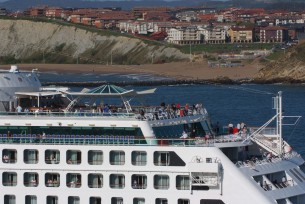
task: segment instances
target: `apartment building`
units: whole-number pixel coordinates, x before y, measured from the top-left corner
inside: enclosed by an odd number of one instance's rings
[[[242,26],[244,27],[231,27],[229,30],[229,34],[231,43],[251,43],[253,42],[254,34],[254,28],[252,27],[248,27]]]

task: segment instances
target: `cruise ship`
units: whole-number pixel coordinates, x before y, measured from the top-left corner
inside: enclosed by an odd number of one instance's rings
[[[111,85],[107,85],[75,92],[62,88],[42,88],[35,70],[31,72],[20,72],[17,66],[12,66],[10,70],[0,72],[0,105],[0,127],[1,159],[0,203],[11,204],[143,204],[232,204],[244,203],[265,204],[271,203],[286,204],[305,204],[305,167],[303,158],[284,141],[282,135],[282,99],[281,92],[273,98],[275,115],[259,128],[243,127],[224,129],[213,126],[207,110],[200,104],[181,106],[177,104],[154,106],[131,106],[131,99],[144,94],[154,94],[155,89],[141,91],[129,90]],[[92,104],[82,102],[83,98],[101,98],[109,103]],[[277,127],[268,127],[274,123]]]

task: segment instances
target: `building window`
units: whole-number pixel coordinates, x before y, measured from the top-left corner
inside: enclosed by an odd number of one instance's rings
[[[144,151],[133,151],[132,154],[132,164],[138,166],[145,166],[147,163],[147,153]]]
[[[67,187],[74,188],[80,188],[81,186],[81,174],[75,173],[68,173],[66,177],[67,184],[66,182]]]
[[[103,162],[103,152],[98,150],[92,150],[88,151],[88,163],[91,165],[101,165]]]
[[[89,204],[101,204],[101,198],[99,197],[90,197],[89,202]]]
[[[111,200],[111,204],[123,204],[123,198],[119,197],[112,197]]]
[[[80,204],[80,198],[77,196],[69,196],[68,199],[68,204]]]
[[[59,187],[60,185],[60,175],[57,173],[46,173],[45,176],[45,183],[46,187]]]
[[[125,176],[122,174],[111,174],[110,177],[110,187],[113,188],[117,189],[121,189],[125,188]]]
[[[17,184],[17,173],[13,172],[3,172],[2,177],[3,186],[16,186]]]
[[[168,200],[165,198],[157,198],[155,203],[158,204],[168,204]]]
[[[68,150],[66,154],[66,160],[67,164],[71,165],[74,164],[81,164],[81,151],[77,150]]]
[[[143,198],[134,198],[133,200],[133,204],[145,204],[145,199]]]
[[[5,195],[4,198],[4,204],[16,204],[16,199],[15,195]]]
[[[47,196],[47,204],[58,204],[58,197],[56,196]]]
[[[2,162],[5,163],[16,163],[17,161],[17,150],[13,149],[3,149],[2,154]]]
[[[136,175],[132,175],[132,180],[131,178],[132,186],[131,184],[132,188],[137,189],[146,189],[147,187],[147,177],[148,176],[144,175],[134,174]]]
[[[190,203],[189,199],[178,199],[178,204],[190,204]]]
[[[37,164],[39,159],[37,158],[39,158],[38,155],[38,150],[30,149],[26,149],[28,150],[24,150],[24,163],[29,164]]]
[[[39,178],[38,173],[31,172],[27,172],[25,173],[24,174],[24,186],[29,187],[37,187],[39,183]]]
[[[29,195],[25,196],[25,204],[37,204],[37,197],[33,195]]]
[[[154,188],[157,189],[169,189],[169,176],[167,175],[155,175],[154,178]]]
[[[183,175],[179,175],[177,176],[176,177],[176,186],[177,190],[189,190],[190,188],[190,180],[189,176]]]
[[[123,151],[111,151],[110,154],[110,164],[113,165],[124,165],[125,163],[125,152]]]
[[[45,163],[48,164],[59,164],[60,160],[60,154],[59,150],[46,150],[45,153]]]
[[[88,174],[88,187],[91,188],[102,188],[103,184],[103,175],[101,174]]]

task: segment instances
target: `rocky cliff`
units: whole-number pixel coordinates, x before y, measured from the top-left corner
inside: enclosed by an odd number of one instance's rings
[[[302,43],[297,46],[293,48],[291,48],[287,50],[285,55],[284,55],[279,59],[275,61],[266,64],[266,66],[259,71],[257,79],[260,80],[279,82],[305,82],[305,43]]]
[[[177,48],[171,48],[159,43],[146,43],[139,39],[131,37],[119,35],[112,35],[107,32],[100,31],[92,32],[85,29],[53,23],[41,22],[35,22],[27,20],[12,20],[0,19],[0,63],[14,63],[18,62],[31,63],[40,62],[53,63],[94,63],[105,64],[113,62],[115,64],[139,64],[155,62],[184,61],[190,57],[182,53]]]

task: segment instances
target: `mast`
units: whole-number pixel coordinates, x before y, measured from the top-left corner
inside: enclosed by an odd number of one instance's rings
[[[280,91],[278,92],[277,101],[277,134],[279,138],[279,155],[282,155],[283,144],[281,143],[283,143],[282,132],[282,91]]]

